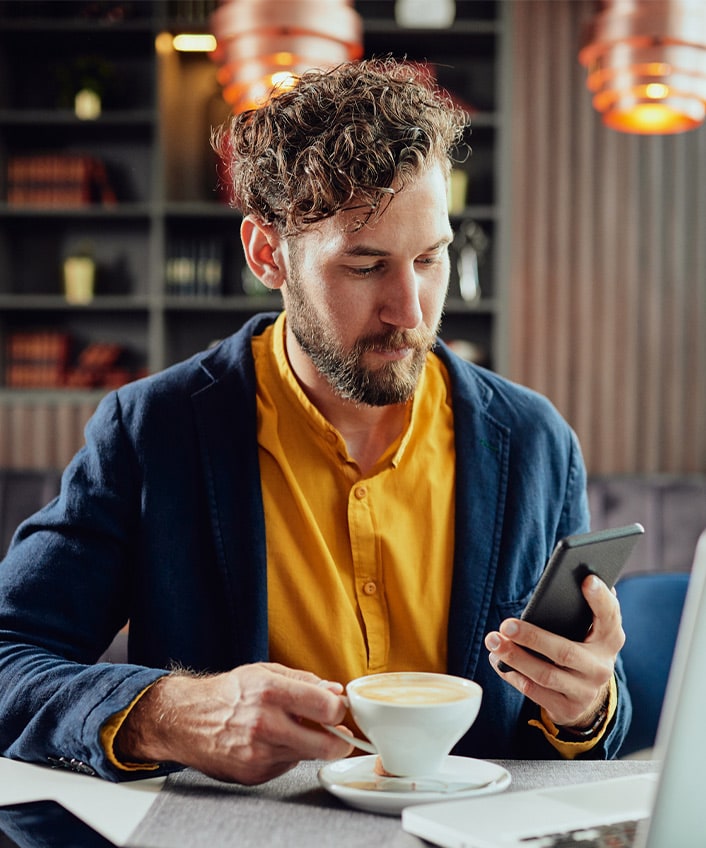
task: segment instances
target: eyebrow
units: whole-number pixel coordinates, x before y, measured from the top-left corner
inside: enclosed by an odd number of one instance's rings
[[[343,256],[358,257],[386,257],[391,255],[391,251],[362,244],[350,247],[343,252]],[[434,244],[420,252],[423,253],[431,253],[451,243],[452,239],[448,237],[443,237]]]

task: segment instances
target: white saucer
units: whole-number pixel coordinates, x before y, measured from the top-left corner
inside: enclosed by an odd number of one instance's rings
[[[507,770],[496,764],[483,760],[454,756],[448,756],[440,772],[432,777],[418,779],[382,778],[374,772],[376,755],[346,758],[327,764],[319,770],[318,776],[322,786],[347,804],[362,810],[389,815],[398,815],[404,807],[443,800],[459,799],[501,792],[509,786],[512,778]],[[480,786],[467,786],[467,784],[483,784]]]

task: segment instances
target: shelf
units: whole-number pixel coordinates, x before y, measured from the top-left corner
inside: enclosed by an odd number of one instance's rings
[[[0,127],[35,127],[40,124],[52,127],[64,126],[74,131],[92,131],[97,129],[106,128],[113,130],[117,127],[121,128],[138,127],[153,128],[158,118],[153,111],[145,109],[103,111],[100,116],[94,120],[80,120],[71,109],[0,109]]]
[[[106,393],[107,389],[88,389],[82,390],[69,388],[47,389],[13,389],[0,387],[0,406],[12,406],[20,403],[24,405],[37,405],[44,404],[53,405],[74,404],[97,404]]]
[[[118,20],[108,20],[97,17],[89,18],[56,15],[50,16],[25,16],[19,17],[0,15],[0,33],[35,36],[42,33],[51,34],[60,33],[64,35],[74,33],[83,37],[110,36],[122,37],[139,34],[153,34],[155,30],[155,20],[150,16],[143,16]],[[20,0],[24,5],[27,0]],[[146,0],[139,0],[141,5]]]
[[[224,203],[216,201],[173,201],[165,204],[164,209],[165,217],[177,219],[202,218],[222,219],[239,223],[241,218],[240,212]]]
[[[164,306],[167,310],[187,312],[193,311],[204,312],[238,312],[252,314],[261,311],[268,311],[281,309],[281,301],[278,294],[264,295],[260,296],[254,295],[230,296],[197,297],[193,296],[178,296],[165,298]]]
[[[60,219],[65,221],[88,219],[94,220],[99,219],[115,220],[148,219],[153,212],[153,207],[147,203],[138,203],[120,202],[112,205],[90,204],[79,206],[23,206],[0,203],[0,218],[13,219]]]
[[[22,311],[88,312],[115,311],[146,311],[150,305],[147,297],[134,296],[130,297],[102,295],[94,297],[91,301],[85,304],[76,304],[68,303],[62,295],[23,294],[8,294],[0,293],[0,310],[5,312]]]

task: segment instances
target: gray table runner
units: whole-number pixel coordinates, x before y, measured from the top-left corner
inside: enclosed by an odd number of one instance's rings
[[[233,845],[242,848],[326,848],[418,848],[426,843],[401,831],[399,818],[372,814],[349,808],[318,785],[317,773],[322,763],[306,762],[279,778],[257,787],[226,784],[210,779],[191,769],[171,776],[148,814],[133,834],[129,844],[141,848],[228,848]],[[655,770],[655,762],[636,761],[498,761],[513,774],[510,791],[585,781]]]

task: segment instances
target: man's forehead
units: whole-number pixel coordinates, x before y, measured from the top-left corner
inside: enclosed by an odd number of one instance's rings
[[[395,227],[406,224],[406,219],[413,220],[417,229],[423,217],[418,202],[417,191],[430,191],[436,196],[436,200],[430,200],[428,195],[424,199],[424,207],[430,214],[429,219],[433,218],[433,226],[443,228],[448,224],[447,189],[446,170],[437,162],[408,179],[404,185],[397,183],[389,189],[381,189],[376,203],[362,202],[363,198],[354,198],[345,206],[329,217],[306,225],[300,233],[310,242],[324,241],[336,243],[338,251],[361,253],[359,245],[371,246],[368,256],[378,253],[376,242],[381,239],[388,239],[388,221]],[[440,230],[436,237],[443,239],[444,234]]]
[[[364,241],[374,240],[376,231],[380,222],[377,218],[373,219],[370,207],[361,207],[341,209],[332,216],[307,225],[295,240],[300,240],[304,243],[310,243],[325,242],[329,244],[335,244],[338,250],[353,251]]]

